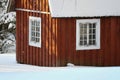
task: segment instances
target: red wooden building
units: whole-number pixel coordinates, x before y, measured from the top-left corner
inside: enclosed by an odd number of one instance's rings
[[[76,65],[93,66],[120,66],[120,9],[119,0],[107,0],[97,0],[97,2],[94,0],[40,0],[16,0],[16,5],[17,19],[16,23],[17,27],[16,35],[17,39],[17,51],[16,49],[17,57],[17,62],[20,63],[25,64],[29,64],[43,66],[64,66],[68,63],[72,63]]]

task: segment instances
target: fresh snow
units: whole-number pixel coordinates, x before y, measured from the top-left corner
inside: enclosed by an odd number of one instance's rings
[[[15,37],[12,33],[6,32],[5,33],[0,35],[1,36],[5,37],[4,38],[3,40],[0,40],[1,50],[2,48],[1,53],[12,53],[16,51],[16,42]]]
[[[10,12],[5,14],[1,17],[3,18],[0,18],[0,22],[1,20],[0,24],[6,23],[15,22],[16,20],[16,12]]]
[[[1,9],[0,14],[0,19],[1,17],[2,16],[6,13],[7,13],[7,9],[9,2],[9,0],[0,0],[1,4],[2,2],[2,7],[0,7],[0,11]]]
[[[69,63],[67,67],[41,67],[29,65],[21,64],[17,64],[15,57],[17,55],[10,53],[12,54],[5,53],[7,54],[0,54],[0,80],[119,80],[120,78],[120,67],[91,67],[77,66],[72,65],[74,64]]]
[[[8,29],[10,29],[14,28],[15,30],[16,25],[14,23],[10,23],[8,27]]]
[[[52,17],[92,17],[107,16],[120,16],[120,0],[49,0],[50,10]]]

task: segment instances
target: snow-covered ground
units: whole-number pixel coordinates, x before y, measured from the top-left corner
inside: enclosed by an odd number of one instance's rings
[[[73,66],[61,67],[42,67],[27,65],[21,64],[17,64],[15,60],[16,60],[15,58],[15,54],[11,54],[13,53],[9,54],[0,54],[0,80],[120,80],[120,67],[87,67],[75,66],[71,65]]]

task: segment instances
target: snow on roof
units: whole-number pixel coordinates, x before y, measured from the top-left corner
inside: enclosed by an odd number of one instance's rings
[[[53,18],[54,17],[91,17],[106,16],[120,16],[120,0],[49,0],[50,11]]]

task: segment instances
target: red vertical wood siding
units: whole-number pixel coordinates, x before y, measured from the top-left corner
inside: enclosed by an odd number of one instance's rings
[[[100,17],[101,22],[100,31],[101,38],[100,41],[101,48],[98,50],[76,50],[76,22],[76,18],[52,18],[50,14],[44,14],[36,13],[21,11],[17,10],[17,19],[16,23],[17,27],[16,32],[17,37],[16,35],[17,43],[16,41],[17,47],[17,51],[16,49],[17,54],[16,56],[19,63],[36,65],[43,66],[64,66],[68,63],[72,63],[76,65],[95,66],[120,66],[120,21],[120,17]],[[42,47],[40,48],[29,46],[29,16],[33,16],[40,17],[42,21],[41,24],[41,35]],[[42,11],[49,12],[48,0],[18,0],[20,1],[16,1],[16,8],[28,9],[33,10],[37,10]],[[82,18],[77,18],[77,19],[81,19]]]
[[[97,50],[77,50],[77,52],[75,48],[76,40],[76,24],[75,26],[76,19],[74,18],[75,19],[69,18],[64,18],[59,20],[59,24],[62,24],[59,26],[58,33],[60,35],[58,35],[61,39],[58,44],[58,49],[62,49],[58,51],[59,56],[62,56],[60,60],[60,65],[66,65],[68,63],[73,63],[77,65],[95,66],[115,66],[120,65],[120,61],[119,57],[120,57],[119,55],[120,51],[119,47],[120,45],[120,36],[119,38],[120,30],[120,21],[119,19],[120,17],[101,17],[100,20],[101,20],[100,29],[101,29],[100,32],[101,37],[100,41],[101,45],[101,48]],[[73,54],[74,58],[69,56],[71,55]],[[72,38],[74,39],[72,42]],[[71,25],[72,27],[72,28],[70,27]],[[72,47],[73,46],[75,47]],[[71,53],[72,51],[72,54]]]
[[[56,42],[57,38],[56,40],[57,35],[56,30],[57,24],[56,26],[57,20],[55,19],[51,19],[51,16],[48,14],[42,14],[30,12],[21,11],[17,11],[17,31],[16,35],[18,35],[17,38],[17,60],[19,63],[28,64],[44,66],[55,66],[57,65],[56,61],[57,63],[57,56],[56,58],[57,54],[56,52],[57,50],[56,46],[57,46]],[[41,33],[42,37],[41,40],[42,38],[42,47],[40,48],[29,46],[29,16],[32,16],[41,17],[42,21]],[[48,0],[20,0],[19,3],[16,3],[16,8],[26,9],[35,10],[39,10],[48,12],[49,11],[48,2]],[[44,4],[46,4],[47,2],[47,5]]]

